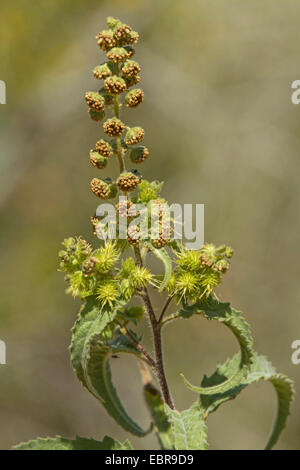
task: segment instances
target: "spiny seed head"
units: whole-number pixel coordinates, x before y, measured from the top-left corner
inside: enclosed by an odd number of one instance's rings
[[[147,268],[138,266],[135,266],[133,270],[131,271],[130,276],[130,281],[131,285],[135,288],[141,288],[145,287],[148,283],[152,283],[153,279],[153,275],[152,274]]]
[[[89,111],[88,110],[91,119],[96,122],[99,122],[103,120],[105,116],[105,112],[103,111],[96,111],[90,108]]]
[[[106,121],[103,126],[104,132],[111,137],[114,137],[121,136],[125,128],[125,126],[122,122],[122,121],[116,118],[111,118]]]
[[[126,145],[134,145],[139,143],[143,140],[145,133],[144,129],[140,127],[133,127],[128,130],[125,137],[125,141]]]
[[[105,101],[104,99],[99,93],[95,92],[88,92],[85,94],[85,98],[87,103],[89,107],[95,111],[104,111],[104,107]]]
[[[144,94],[142,90],[140,89],[133,89],[126,94],[125,101],[127,107],[136,107],[144,101]]]
[[[114,241],[107,241],[104,246],[103,246],[94,252],[94,255],[97,260],[97,272],[102,274],[106,274],[114,268],[120,257],[120,253]]]
[[[104,30],[100,32],[99,32],[96,38],[98,42],[99,47],[104,51],[106,51],[110,49],[116,45],[116,40],[115,40],[113,31],[109,30]]]
[[[106,140],[102,139],[100,139],[96,144],[96,151],[102,156],[107,158],[111,156],[113,154],[113,150],[111,145]]]
[[[136,85],[140,82],[141,78],[139,75],[135,75],[137,76],[128,77],[124,77],[125,82],[128,89],[131,87]]]
[[[130,55],[130,51],[127,51],[125,48],[121,47],[115,47],[113,48],[107,52],[107,58],[114,63],[117,63],[124,62],[128,59]]]
[[[143,162],[148,158],[149,154],[149,150],[144,146],[139,146],[134,148],[133,148],[130,154],[130,158],[133,163],[139,164]]]
[[[96,287],[96,291],[97,297],[101,305],[101,307],[103,307],[107,304],[112,308],[114,303],[115,303],[119,296],[118,282],[114,281],[104,280],[98,283]]]
[[[190,272],[184,272],[179,274],[176,278],[175,288],[175,292],[181,300],[182,298],[186,300],[190,298],[191,300],[195,298],[198,292],[199,288],[199,277],[197,274]]]
[[[105,81],[105,89],[108,93],[112,95],[116,94],[120,94],[127,90],[127,86],[125,81],[123,78],[116,76],[110,76],[112,77],[108,77]]]
[[[104,64],[97,66],[93,71],[94,77],[97,79],[102,80],[100,79],[105,79],[113,75],[112,65],[108,63],[104,63]]]
[[[117,181],[117,184],[120,190],[124,192],[129,192],[135,190],[140,182],[140,177],[136,175],[131,172],[123,172],[119,177]]]
[[[108,158],[101,155],[96,151],[94,151],[93,148],[90,152],[90,161],[92,165],[96,168],[100,169],[104,169],[107,165],[108,161]]]
[[[203,290],[203,291],[202,295],[209,296],[213,291],[213,289],[219,285],[221,281],[221,277],[219,272],[214,271],[210,269],[208,269],[205,273],[200,276],[200,285]]]
[[[90,186],[92,191],[96,196],[101,198],[104,199],[108,199],[110,196],[110,188],[109,184],[104,181],[97,178],[93,178],[90,184]]]

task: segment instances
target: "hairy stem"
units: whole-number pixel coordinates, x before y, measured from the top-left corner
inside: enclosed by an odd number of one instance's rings
[[[149,317],[152,328],[154,341],[154,345],[156,358],[156,366],[155,368],[157,377],[159,381],[164,400],[168,405],[172,409],[174,409],[174,405],[171,397],[165,374],[163,360],[162,342],[161,331],[160,327],[155,315],[147,288],[145,287],[142,292],[142,297],[144,301],[145,307]],[[140,250],[137,246],[134,249],[137,261],[141,266],[143,265]]]
[[[153,360],[151,356],[146,350],[136,339],[125,326],[121,326],[121,330],[124,330],[125,334],[134,342],[137,348],[145,357],[149,362],[151,366],[155,369],[156,368],[156,364],[154,360]]]
[[[167,300],[167,301],[162,311],[158,321],[159,325],[161,323],[166,312],[170,304],[173,299],[173,296],[170,296]]]
[[[116,137],[117,153],[116,151],[117,155],[119,164],[120,173],[123,173],[125,170],[125,164],[123,156],[122,146],[121,143],[121,139],[120,137]],[[115,117],[119,119],[120,115],[120,108],[119,104],[118,95],[114,95],[114,113]]]

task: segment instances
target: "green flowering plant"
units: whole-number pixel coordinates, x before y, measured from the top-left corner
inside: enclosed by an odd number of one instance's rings
[[[128,164],[142,164],[149,156],[150,152],[143,144],[145,132],[141,126],[129,127],[121,120],[122,108],[135,108],[144,101],[144,92],[135,86],[140,82],[140,65],[132,58],[135,52],[134,47],[140,36],[129,26],[111,17],[107,19],[108,28],[97,35],[98,46],[106,53],[107,61],[94,69],[93,73],[96,80],[104,80],[104,86],[97,92],[87,92],[85,96],[91,119],[97,122],[104,120],[103,129],[106,137],[99,140],[90,152],[90,162],[97,171],[105,168],[109,159],[115,159],[119,168],[119,178],[93,178],[90,187],[95,196],[103,200],[115,200],[116,196],[124,197],[114,204],[116,210],[115,239],[109,239],[107,226],[103,223],[103,217],[96,214],[92,218],[93,234],[99,236],[95,249],[82,237],[66,239],[59,254],[59,270],[65,273],[68,293],[83,300],[83,304],[73,328],[70,350],[73,368],[80,382],[99,402],[113,419],[129,433],[142,438],[154,430],[161,448],[165,450],[203,450],[207,448],[207,418],[224,403],[235,398],[250,384],[262,380],[272,382],[278,398],[278,408],[274,426],[266,447],[270,449],[275,445],[286,423],[294,393],[293,384],[286,376],[277,372],[267,358],[256,353],[253,348],[253,340],[249,326],[242,314],[228,303],[220,302],[215,291],[229,269],[233,251],[230,246],[206,243],[198,250],[189,250],[175,235],[170,227],[171,217],[164,209],[169,204],[161,196],[162,182],[145,180],[139,171],[128,168]],[[195,394],[195,401],[187,410],[177,411],[165,373],[163,357],[162,332],[170,322],[188,319],[195,316],[222,323],[233,333],[239,346],[239,352],[217,367],[211,376],[204,376],[200,384],[194,385],[182,375],[183,383]],[[142,391],[151,421],[145,431],[127,414],[112,382],[109,358],[123,353],[135,355],[140,368],[143,385]],[[112,450],[132,448],[128,440],[123,443],[109,437],[99,441],[77,437],[74,441],[58,437],[41,439],[18,445],[15,449],[63,449],[68,450],[101,449]],[[153,336],[154,354],[146,350],[136,328],[145,315],[148,317]],[[146,214],[154,209],[158,222],[155,237],[149,237],[150,225],[142,230],[140,222],[144,220],[139,209],[140,204],[146,208]],[[154,310],[150,290],[155,290],[166,299],[160,313]],[[154,255],[162,264],[162,273],[158,275],[152,272],[148,264],[149,255]],[[126,219],[126,237],[120,237],[120,223]],[[176,313],[167,313],[171,305],[176,306]]]

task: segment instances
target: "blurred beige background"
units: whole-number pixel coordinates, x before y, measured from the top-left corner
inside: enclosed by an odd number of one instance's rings
[[[89,436],[100,438],[107,434],[124,439],[126,435],[77,381],[70,367],[68,350],[70,331],[80,304],[64,294],[63,276],[57,272],[57,252],[63,237],[80,234],[92,242],[89,219],[97,204],[89,189],[89,182],[94,173],[88,162],[88,151],[101,134],[101,128],[88,119],[83,97],[86,90],[98,87],[90,71],[104,59],[93,37],[103,28],[107,14],[119,17],[139,31],[141,36],[136,58],[143,67],[142,86],[146,94],[146,102],[129,116],[129,122],[144,126],[151,157],[142,167],[145,177],[166,180],[164,194],[171,202],[204,203],[206,208],[206,241],[231,244],[235,249],[232,268],[219,291],[220,297],[244,312],[252,326],[258,352],[267,354],[278,369],[295,380],[298,392],[300,368],[291,364],[291,342],[300,338],[299,309],[299,195],[300,107],[291,104],[291,82],[300,78],[299,31],[300,4],[295,0],[247,0],[185,0],[123,1],[69,0],[12,0],[0,9],[0,78],[7,82],[7,104],[0,106],[1,176],[0,193],[1,227],[0,338],[7,343],[7,366],[0,366],[0,449],[40,435]],[[177,407],[182,410],[196,398],[186,390],[179,376],[182,370],[194,383],[237,350],[234,340],[222,326],[196,319],[171,324],[165,331],[166,369]],[[275,396],[270,384],[257,384],[209,418],[209,438],[212,449],[262,448],[266,441],[275,412]],[[129,412],[142,424],[147,425],[148,418],[140,393],[140,379],[134,360],[122,358],[113,362],[114,380]],[[300,404],[296,399],[288,427],[277,444],[277,449],[300,449]],[[156,448],[155,436],[140,440],[129,436],[135,448]]]

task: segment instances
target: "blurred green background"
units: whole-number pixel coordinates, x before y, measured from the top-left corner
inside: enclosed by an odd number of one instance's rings
[[[141,168],[145,177],[165,180],[164,195],[173,202],[206,204],[205,241],[230,244],[236,249],[232,267],[219,291],[220,297],[243,311],[252,325],[257,350],[269,356],[278,369],[295,380],[298,390],[300,368],[291,364],[291,342],[300,338],[299,311],[299,195],[300,107],[291,104],[291,81],[300,78],[299,45],[299,26],[300,4],[295,0],[247,0],[198,0],[111,1],[81,0],[12,0],[1,7],[0,26],[0,78],[7,83],[7,104],[0,106],[1,159],[0,164],[1,255],[0,294],[0,338],[7,343],[7,366],[0,366],[0,448],[5,449],[21,441],[48,435],[103,437],[106,433],[123,439],[126,435],[77,381],[70,367],[68,349],[71,328],[80,303],[65,295],[63,277],[57,270],[57,253],[62,239],[71,235],[81,235],[92,241],[89,219],[95,210],[97,202],[89,189],[89,180],[96,174],[88,162],[88,151],[102,134],[101,127],[88,119],[84,91],[98,87],[90,71],[105,58],[96,45],[95,36],[104,26],[106,15],[117,16],[134,27],[141,35],[136,57],[143,69],[141,84],[146,94],[145,103],[128,117],[129,123],[144,126],[151,157]],[[216,365],[236,351],[236,342],[221,326],[195,318],[170,325],[165,331],[166,370],[177,407],[184,410],[194,399],[194,395],[185,388],[178,374],[182,371],[196,384],[204,373],[212,373]],[[275,395],[270,384],[257,384],[209,418],[209,438],[212,449],[263,448],[275,413]],[[113,362],[114,380],[129,412],[145,427],[149,419],[143,403],[139,373],[133,359],[121,358]],[[296,399],[288,426],[277,445],[277,449],[300,449],[300,404]],[[141,440],[129,437],[136,448],[156,448],[155,436]]]

